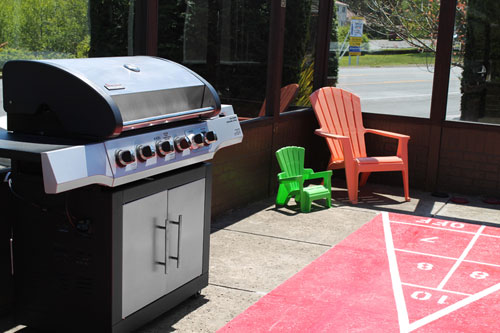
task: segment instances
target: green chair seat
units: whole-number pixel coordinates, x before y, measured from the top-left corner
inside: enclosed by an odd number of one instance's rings
[[[327,207],[331,207],[331,178],[332,172],[331,170],[319,172],[315,172],[311,169],[304,168],[305,149],[303,147],[289,146],[280,149],[275,153],[282,172],[278,176],[279,187],[276,202],[276,206],[286,205],[292,197],[300,204],[301,212],[310,212],[312,201],[320,199],[326,199],[326,203]],[[323,185],[311,185],[304,188],[304,181],[314,179],[319,179],[323,178]]]

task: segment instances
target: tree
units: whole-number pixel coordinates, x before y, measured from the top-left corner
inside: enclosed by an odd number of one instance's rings
[[[91,29],[90,56],[119,56],[128,54],[128,19],[130,0],[89,0]]]
[[[87,14],[88,6],[87,0],[68,0],[64,1],[50,0],[0,0],[0,42],[8,42],[9,48],[13,48],[36,52],[56,52],[68,55],[76,55],[78,46],[88,37],[88,18]]]
[[[498,97],[500,90],[500,33],[498,28],[500,25],[500,2],[497,0],[469,0],[467,14],[465,53],[464,62],[464,70],[462,75],[461,86],[462,95],[461,104],[461,120],[476,121],[484,117],[496,118],[500,117],[500,107]]]
[[[439,0],[351,0],[354,9],[359,10],[358,15],[363,16],[366,20],[366,30],[370,33],[374,35],[390,37],[396,37],[406,41],[411,45],[420,49],[425,52],[436,52],[436,47],[440,2]],[[463,51],[463,47],[465,40],[465,25],[466,5],[468,0],[457,0],[456,28],[456,44],[454,65],[462,66]]]

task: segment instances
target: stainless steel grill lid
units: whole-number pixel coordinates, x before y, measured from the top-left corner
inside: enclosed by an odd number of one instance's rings
[[[181,65],[164,59],[144,56],[128,57],[47,60],[33,61],[18,60],[6,62],[3,71],[4,108],[7,113],[7,121],[8,131],[70,137],[78,136],[100,139],[115,137],[123,131],[180,120],[199,117],[208,118],[215,116],[220,112],[220,100],[213,87],[197,74]]]

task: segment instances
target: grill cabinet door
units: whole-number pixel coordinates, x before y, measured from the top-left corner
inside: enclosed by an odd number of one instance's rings
[[[195,278],[202,274],[203,242],[205,190],[205,178],[178,187],[139,199],[123,205],[123,253],[122,318],[129,315]]]
[[[167,219],[167,205],[168,191],[163,191],[123,205],[123,260],[122,291],[122,317],[124,318],[129,315],[166,294],[167,290],[167,276],[165,272],[165,266],[158,263],[165,262],[166,251],[165,247],[166,231],[165,226]]]
[[[168,201],[169,241],[169,255],[167,292],[174,290],[198,276],[202,274],[203,239],[204,219],[205,187],[205,179],[201,179],[185,185],[169,190]]]

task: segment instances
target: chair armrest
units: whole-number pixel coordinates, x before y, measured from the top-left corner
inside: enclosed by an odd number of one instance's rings
[[[279,173],[281,174],[278,174],[278,180],[280,183],[283,182],[288,182],[297,181],[301,182],[303,180],[303,176],[298,176],[284,177],[283,173]]]
[[[344,160],[346,164],[354,163],[354,154],[352,150],[351,141],[349,137],[347,136],[338,135],[330,133],[323,129],[315,129],[315,134],[322,136],[326,138],[330,138],[335,139],[340,141],[344,156]]]
[[[322,136],[328,138],[338,139],[341,140],[345,139],[349,140],[349,137],[340,135],[333,134],[326,131],[322,129],[316,129],[315,132],[316,135]]]
[[[332,175],[332,171],[330,170],[326,170],[328,171],[323,171],[311,173],[312,174],[307,175],[306,180],[323,178],[328,177],[330,177],[330,179]]]
[[[395,139],[399,140],[398,141],[397,156],[401,157],[405,162],[407,160],[408,152],[408,142],[410,138],[410,136],[392,132],[373,129],[366,129],[366,133],[370,133],[379,135]]]
[[[379,135],[396,139],[410,139],[410,136],[392,132],[374,129],[366,129],[366,133],[370,133]]]
[[[308,177],[309,175],[314,173],[313,169],[309,168],[304,168],[303,171],[303,175],[304,179],[308,179]]]
[[[306,176],[308,177],[304,179],[309,180],[314,179],[318,179],[322,178],[324,182],[324,186],[328,189],[331,189],[331,184],[332,170],[329,170],[325,171],[315,172]]]

